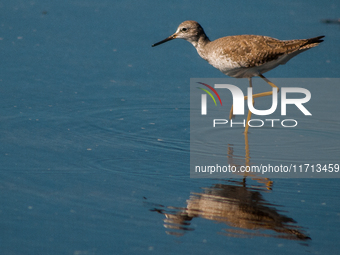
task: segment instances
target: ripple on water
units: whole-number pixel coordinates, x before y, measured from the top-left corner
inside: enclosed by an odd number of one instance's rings
[[[144,109],[133,105],[128,107],[122,107],[98,109],[90,109],[85,111],[79,112],[80,118],[86,120],[86,123],[74,123],[73,132],[77,134],[89,143],[90,152],[87,159],[89,163],[88,167],[101,171],[109,171],[122,174],[130,173],[139,176],[155,175],[160,173],[157,167],[162,168],[167,165],[173,164],[176,159],[186,154],[189,159],[189,150],[188,131],[180,121],[178,126],[180,130],[173,129],[163,118],[158,119],[159,113],[165,109],[155,106],[148,106]],[[181,110],[175,109],[167,109],[170,113],[167,120],[175,118]],[[151,171],[140,171],[147,168],[151,169]],[[164,129],[170,130],[165,134]]]

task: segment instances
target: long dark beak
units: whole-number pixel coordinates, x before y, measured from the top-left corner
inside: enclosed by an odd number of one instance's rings
[[[174,34],[165,39],[152,45],[152,47],[154,47],[164,43],[168,41],[172,40],[176,38],[176,34]]]

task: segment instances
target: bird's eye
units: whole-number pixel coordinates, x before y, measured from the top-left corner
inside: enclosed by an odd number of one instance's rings
[[[186,32],[187,30],[187,28],[182,28],[181,30],[182,32]]]

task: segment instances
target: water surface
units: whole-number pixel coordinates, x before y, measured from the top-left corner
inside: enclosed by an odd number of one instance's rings
[[[173,1],[169,3],[129,1],[14,1],[0,3],[0,44],[2,55],[0,78],[0,157],[1,161],[0,176],[1,254],[226,254],[306,254],[336,254],[339,249],[338,235],[339,221],[338,179],[279,179],[271,181],[233,178],[224,180],[189,178],[189,140],[190,136],[189,113],[189,91],[190,77],[225,77],[201,59],[189,43],[178,40],[151,49],[152,44],[170,35],[183,20],[193,19],[201,23],[211,39],[234,34],[263,34],[283,39],[312,37],[323,34],[327,37],[322,45],[300,55],[287,64],[268,73],[268,77],[326,77],[337,78],[339,67],[339,26],[322,23],[321,19],[338,18],[339,6],[336,1],[306,1],[227,2],[219,1],[209,4],[190,1]],[[339,119],[337,89],[311,88],[313,94],[327,97],[327,104],[320,105],[318,119],[326,125],[303,125],[302,129],[291,130],[288,136],[279,130],[252,131],[249,137],[250,159],[258,162],[263,156],[277,162],[296,160],[307,161],[313,154],[325,161],[339,159],[338,132]],[[245,158],[244,139],[241,130],[225,138],[231,146],[235,160],[243,165]],[[321,114],[328,109],[335,114],[331,117]]]

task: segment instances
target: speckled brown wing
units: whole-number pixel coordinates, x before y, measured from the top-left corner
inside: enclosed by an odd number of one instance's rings
[[[228,47],[223,47],[223,51],[222,54],[234,61],[238,63],[243,67],[247,68],[259,66],[276,59],[285,54],[291,54],[298,51],[303,51],[316,46],[324,40],[320,40],[325,36],[323,36],[307,39],[289,40],[283,41],[273,38],[265,36],[253,35],[241,35],[237,36],[232,36],[221,38],[215,41],[215,47],[221,44],[228,45]]]

